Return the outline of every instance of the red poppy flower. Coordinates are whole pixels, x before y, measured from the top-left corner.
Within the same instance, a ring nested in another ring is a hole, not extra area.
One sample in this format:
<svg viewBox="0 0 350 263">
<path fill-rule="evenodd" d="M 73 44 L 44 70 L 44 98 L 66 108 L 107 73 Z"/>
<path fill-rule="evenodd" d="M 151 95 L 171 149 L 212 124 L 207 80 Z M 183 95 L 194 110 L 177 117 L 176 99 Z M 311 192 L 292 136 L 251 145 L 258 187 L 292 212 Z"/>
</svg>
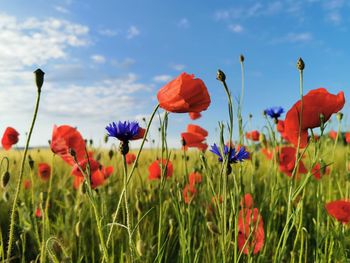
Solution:
<svg viewBox="0 0 350 263">
<path fill-rule="evenodd" d="M 196 193 L 197 192 L 195 187 L 193 186 L 195 185 L 187 184 L 186 185 L 183 190 L 183 194 L 184 202 L 187 204 L 191 203 L 190 202 L 194 197 Z"/>
<path fill-rule="evenodd" d="M 315 179 L 320 180 L 323 175 L 328 175 L 330 172 L 330 170 L 328 166 L 326 167 L 323 165 L 322 167 L 320 163 L 318 163 L 313 167 L 311 172 L 312 174 L 315 178 Z"/>
<path fill-rule="evenodd" d="M 268 160 L 272 160 L 273 156 L 273 151 L 267 148 L 261 148 L 261 151 L 265 156 Z"/>
<path fill-rule="evenodd" d="M 160 160 L 156 160 L 149 166 L 148 171 L 149 169 L 149 174 L 148 179 L 151 180 L 160 179 L 161 177 L 161 162 Z M 162 160 L 162 166 L 163 164 L 164 168 L 167 163 L 166 173 L 166 177 L 169 178 L 172 176 L 173 172 L 173 166 L 171 162 L 166 160 Z"/>
<path fill-rule="evenodd" d="M 195 120 L 201 117 L 201 114 L 198 112 L 189 112 L 189 116 L 191 120 Z"/>
<path fill-rule="evenodd" d="M 336 140 L 337 136 L 338 133 L 336 131 L 332 130 L 328 133 L 328 135 L 331 139 Z"/>
<path fill-rule="evenodd" d="M 38 166 L 38 175 L 41 179 L 46 181 L 50 178 L 51 172 L 51 168 L 49 164 L 45 163 L 39 163 Z"/>
<path fill-rule="evenodd" d="M 246 138 L 251 140 L 254 141 L 259 141 L 260 134 L 259 131 L 255 130 L 251 131 L 246 133 Z"/>
<path fill-rule="evenodd" d="M 109 178 L 113 173 L 114 169 L 113 166 L 110 166 L 106 167 L 102 167 L 101 170 L 102 174 L 103 174 L 105 179 Z"/>
<path fill-rule="evenodd" d="M 9 150 L 12 146 L 18 142 L 19 138 L 18 139 L 19 134 L 15 129 L 11 127 L 7 127 L 4 133 L 1 141 L 2 145 L 5 150 Z"/>
<path fill-rule="evenodd" d="M 125 157 L 126 159 L 126 163 L 129 165 L 133 164 L 136 159 L 136 155 L 132 153 L 127 153 Z"/>
<path fill-rule="evenodd" d="M 42 217 L 42 213 L 40 208 L 36 208 L 35 215 L 37 218 L 41 218 Z"/>
<path fill-rule="evenodd" d="M 294 168 L 296 160 L 296 149 L 293 147 L 288 146 L 286 147 L 282 147 L 282 148 L 279 155 L 279 167 L 280 171 L 284 173 L 288 176 L 290 177 L 292 176 L 292 172 Z M 298 174 L 303 174 L 307 173 L 307 170 L 304 165 L 302 161 L 300 161 L 299 164 Z"/>
<path fill-rule="evenodd" d="M 201 127 L 197 125 L 191 124 L 190 123 L 187 127 L 187 132 L 192 133 L 196 133 L 202 135 L 203 137 L 207 137 L 208 135 L 208 131 Z"/>
<path fill-rule="evenodd" d="M 254 202 L 252 197 L 250 193 L 246 193 L 248 194 L 245 194 L 240 203 L 241 207 L 244 208 L 253 208 L 253 206 Z"/>
<path fill-rule="evenodd" d="M 277 130 L 280 134 L 283 139 L 288 142 L 289 141 L 288 138 L 287 133 L 285 131 L 285 121 L 283 120 L 278 120 L 277 126 Z"/>
<path fill-rule="evenodd" d="M 135 140 L 142 139 L 144 137 L 146 129 L 145 129 L 141 127 L 139 127 L 137 135 L 132 138 L 131 140 Z"/>
<path fill-rule="evenodd" d="M 326 204 L 325 207 L 329 215 L 330 215 L 335 218 L 339 221 L 345 224 L 349 223 L 350 219 L 350 201 L 344 200 L 336 200 L 338 201 L 333 201 Z"/>
<path fill-rule="evenodd" d="M 23 186 L 25 190 L 26 190 L 30 189 L 31 185 L 31 181 L 27 179 L 23 181 Z"/>
<path fill-rule="evenodd" d="M 78 167 L 78 164 L 74 164 L 72 168 L 71 174 L 75 176 L 77 176 L 84 177 L 84 176 L 80 170 L 79 167 L 79 165 L 81 167 L 84 172 L 85 172 L 89 163 L 90 167 L 90 173 L 92 174 L 100 168 L 100 163 L 93 159 L 88 159 L 90 160 L 84 159 L 84 160 L 80 162 Z"/>
<path fill-rule="evenodd" d="M 348 144 L 350 144 L 350 132 L 346 132 L 345 135 L 345 139 Z"/>
<path fill-rule="evenodd" d="M 157 97 L 161 108 L 162 108 L 170 112 L 180 113 L 191 112 L 200 112 L 205 110 L 209 107 L 210 103 L 210 97 L 206 87 L 204 83 L 201 79 L 195 79 L 194 75 L 190 75 L 186 73 L 181 73 L 177 78 L 171 81 L 161 88 L 158 92 Z"/>
<path fill-rule="evenodd" d="M 193 172 L 189 174 L 189 183 L 192 187 L 193 186 L 197 183 L 201 183 L 202 181 L 202 175 L 198 172 Z"/>
<path fill-rule="evenodd" d="M 256 254 L 263 248 L 264 244 L 264 226 L 262 217 L 259 213 L 258 208 L 253 209 L 244 209 L 240 210 L 238 218 L 238 245 L 240 252 L 242 249 L 244 254 L 249 254 L 249 250 Z M 244 246 L 247 241 L 246 247 Z"/>
<path fill-rule="evenodd" d="M 318 88 L 307 93 L 303 98 L 303 106 L 302 121 L 300 139 L 300 147 L 305 148 L 307 144 L 308 134 L 308 128 L 315 128 L 321 126 L 321 118 L 320 120 L 321 113 L 324 117 L 324 122 L 328 121 L 332 114 L 337 112 L 341 110 L 344 106 L 345 102 L 344 92 L 342 91 L 335 95 L 331 94 L 324 88 Z M 299 116 L 301 112 L 301 99 L 293 105 L 293 106 L 287 113 L 285 120 L 285 130 L 287 134 L 289 141 L 297 147 L 298 142 L 299 128 Z"/>
<path fill-rule="evenodd" d="M 75 151 L 78 162 L 82 161 L 86 158 L 85 149 L 85 142 L 80 133 L 76 129 L 72 127 L 67 125 L 57 126 L 55 125 L 53 129 L 52 139 L 51 144 L 51 149 L 54 153 L 58 155 L 67 163 L 71 165 L 75 165 L 74 159 L 69 152 L 71 148 Z"/>
<path fill-rule="evenodd" d="M 183 132 L 185 133 L 181 133 L 182 140 L 184 141 L 184 147 L 185 149 L 190 148 L 197 148 L 203 151 L 205 151 L 208 147 L 208 146 L 205 142 L 204 143 L 205 139 L 201 134 L 197 133 Z"/>
</svg>

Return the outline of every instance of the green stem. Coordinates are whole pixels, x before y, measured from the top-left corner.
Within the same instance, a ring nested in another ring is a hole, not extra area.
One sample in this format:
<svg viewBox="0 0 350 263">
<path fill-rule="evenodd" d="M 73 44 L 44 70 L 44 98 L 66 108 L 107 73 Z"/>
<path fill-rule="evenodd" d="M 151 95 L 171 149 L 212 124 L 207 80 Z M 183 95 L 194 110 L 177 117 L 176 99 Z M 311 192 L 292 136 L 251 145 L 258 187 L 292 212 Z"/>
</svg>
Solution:
<svg viewBox="0 0 350 263">
<path fill-rule="evenodd" d="M 7 259 L 10 259 L 11 255 L 14 234 L 15 214 L 18 199 L 24 172 L 24 167 L 28 151 L 30 140 L 34 127 L 35 121 L 37 116 L 39 105 L 40 100 L 41 90 L 39 87 L 37 90 L 37 96 L 34 113 L 32 121 L 27 139 L 23 156 L 18 180 L 14 197 L 12 208 L 11 210 L 10 221 L 9 238 L 7 250 Z"/>
</svg>

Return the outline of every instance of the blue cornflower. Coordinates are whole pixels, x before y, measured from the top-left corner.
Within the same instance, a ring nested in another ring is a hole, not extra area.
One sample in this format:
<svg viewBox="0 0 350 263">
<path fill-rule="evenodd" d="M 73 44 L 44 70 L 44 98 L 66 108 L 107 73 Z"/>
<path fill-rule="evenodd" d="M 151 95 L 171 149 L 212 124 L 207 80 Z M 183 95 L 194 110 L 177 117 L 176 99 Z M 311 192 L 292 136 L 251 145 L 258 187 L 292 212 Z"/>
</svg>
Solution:
<svg viewBox="0 0 350 263">
<path fill-rule="evenodd" d="M 265 113 L 273 119 L 277 120 L 281 115 L 284 111 L 285 110 L 281 107 L 272 107 L 267 109 L 266 108 Z"/>
<path fill-rule="evenodd" d="M 212 145 L 210 151 L 219 156 L 218 160 L 219 162 L 223 162 L 223 160 L 224 156 L 227 156 L 229 164 L 230 163 L 235 163 L 244 161 L 244 160 L 249 158 L 249 151 L 248 153 L 245 149 L 245 147 L 240 147 L 239 151 L 237 153 L 235 149 L 236 148 L 232 148 L 225 145 L 224 147 L 224 151 L 223 153 L 224 155 L 223 157 L 217 145 L 214 143 L 213 147 Z"/>
<path fill-rule="evenodd" d="M 120 120 L 117 124 L 114 122 L 110 123 L 106 128 L 109 137 L 114 137 L 125 143 L 129 141 L 130 140 L 136 139 L 137 136 L 140 128 L 138 123 L 136 122 L 131 122 L 127 121 L 121 122 Z"/>
</svg>

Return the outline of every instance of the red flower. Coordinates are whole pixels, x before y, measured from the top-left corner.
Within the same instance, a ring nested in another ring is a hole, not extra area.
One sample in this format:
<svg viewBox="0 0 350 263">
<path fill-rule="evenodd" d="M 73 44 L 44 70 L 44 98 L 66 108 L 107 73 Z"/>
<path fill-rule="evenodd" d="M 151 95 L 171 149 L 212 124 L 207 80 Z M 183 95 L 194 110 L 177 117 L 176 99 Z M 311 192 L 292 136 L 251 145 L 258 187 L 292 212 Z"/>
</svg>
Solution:
<svg viewBox="0 0 350 263">
<path fill-rule="evenodd" d="M 49 164 L 45 163 L 39 163 L 38 166 L 38 175 L 41 179 L 46 181 L 50 178 L 51 172 L 51 168 Z"/>
<path fill-rule="evenodd" d="M 201 114 L 197 112 L 189 112 L 189 116 L 191 120 L 195 120 L 201 117 Z"/>
<path fill-rule="evenodd" d="M 195 189 L 194 185 L 188 184 L 187 183 L 183 190 L 183 194 L 184 202 L 187 204 L 191 203 L 190 202 L 194 197 L 196 193 L 196 189 Z"/>
<path fill-rule="evenodd" d="M 42 217 L 42 213 L 40 208 L 38 208 L 40 207 L 36 208 L 35 215 L 37 218 L 41 218 Z"/>
<path fill-rule="evenodd" d="M 277 130 L 280 134 L 283 139 L 288 142 L 289 141 L 288 138 L 287 133 L 285 131 L 285 121 L 281 120 L 278 120 L 277 126 Z"/>
<path fill-rule="evenodd" d="M 54 153 L 59 155 L 65 162 L 71 165 L 75 164 L 74 160 L 69 151 L 72 149 L 75 151 L 78 162 L 82 161 L 86 158 L 85 149 L 85 142 L 80 133 L 76 129 L 72 127 L 67 125 L 63 125 L 58 127 L 55 125 L 53 129 L 52 140 L 51 145 L 51 149 Z"/>
<path fill-rule="evenodd" d="M 248 194 L 245 194 L 240 203 L 241 207 L 244 208 L 253 208 L 253 206 L 254 202 L 252 197 L 250 193 L 246 193 Z"/>
<path fill-rule="evenodd" d="M 346 132 L 345 135 L 345 139 L 348 144 L 350 144 L 350 132 Z"/>
<path fill-rule="evenodd" d="M 262 248 L 264 244 L 264 228 L 262 216 L 259 213 L 258 208 L 253 209 L 244 209 L 240 210 L 238 217 L 238 245 L 240 252 L 242 249 L 244 254 L 249 254 L 249 251 L 252 250 L 253 254 L 257 254 Z M 247 242 L 246 246 L 243 245 Z"/>
<path fill-rule="evenodd" d="M 315 179 L 320 180 L 323 175 L 328 175 L 330 172 L 330 170 L 328 166 L 326 168 L 323 164 L 322 168 L 320 163 L 317 163 L 312 169 L 311 173 L 312 173 L 315 178 Z"/>
<path fill-rule="evenodd" d="M 206 110 L 210 104 L 210 97 L 206 87 L 204 83 L 201 79 L 194 79 L 194 75 L 190 75 L 186 73 L 181 73 L 177 78 L 171 81 L 160 89 L 158 92 L 157 97 L 161 108 L 165 109 L 166 111 L 178 113 L 193 112 L 200 112 Z"/>
<path fill-rule="evenodd" d="M 90 167 L 90 173 L 92 174 L 100 168 L 100 163 L 91 158 L 91 160 L 89 157 L 89 160 L 85 159 L 82 161 L 80 162 L 78 167 L 78 164 L 74 164 L 74 165 L 71 172 L 72 175 L 77 176 L 84 177 L 84 176 L 81 171 L 80 172 L 79 166 L 80 166 L 83 171 L 85 172 L 89 163 Z"/>
<path fill-rule="evenodd" d="M 260 133 L 256 130 L 252 130 L 254 131 L 248 132 L 246 134 L 246 138 L 251 140 L 254 141 L 259 141 Z"/>
<path fill-rule="evenodd" d="M 190 123 L 187 127 L 187 132 L 192 133 L 196 133 L 202 135 L 203 137 L 207 137 L 208 135 L 208 134 L 207 130 L 206 130 L 201 127 L 197 125 L 191 124 Z"/>
<path fill-rule="evenodd" d="M 106 167 L 102 167 L 101 170 L 102 174 L 103 174 L 105 179 L 109 178 L 113 173 L 114 169 L 113 166 L 110 166 Z"/>
<path fill-rule="evenodd" d="M 345 103 L 344 92 L 342 91 L 335 95 L 331 94 L 324 88 L 317 88 L 319 89 L 312 90 L 303 97 L 303 106 L 302 121 L 300 139 L 300 147 L 305 148 L 307 144 L 308 134 L 308 129 L 318 127 L 322 124 L 321 123 L 320 115 L 322 114 L 324 117 L 324 122 L 328 121 L 332 114 L 337 112 L 341 110 Z M 298 142 L 299 132 L 299 116 L 301 112 L 301 99 L 293 105 L 293 106 L 288 112 L 286 116 L 285 123 L 285 130 L 287 134 L 289 141 L 297 147 Z"/>
<path fill-rule="evenodd" d="M 139 127 L 137 135 L 132 138 L 131 140 L 135 140 L 142 139 L 144 137 L 146 129 L 145 129 L 141 127 Z"/>
<path fill-rule="evenodd" d="M 284 173 L 288 176 L 290 177 L 292 176 L 292 172 L 294 168 L 296 160 L 296 149 L 293 147 L 288 147 L 283 147 L 280 152 L 279 157 L 279 167 L 280 171 Z M 307 173 L 307 171 L 302 161 L 299 162 L 299 167 L 298 172 L 299 174 L 303 174 Z"/>
<path fill-rule="evenodd" d="M 149 174 L 148 179 L 151 180 L 160 179 L 161 177 L 161 162 L 160 160 L 156 160 L 149 166 L 148 171 L 149 169 Z M 164 168 L 167 163 L 166 172 L 166 177 L 168 178 L 172 176 L 173 172 L 173 166 L 171 162 L 166 160 L 162 160 L 162 166 L 163 164 Z"/>
<path fill-rule="evenodd" d="M 325 207 L 329 215 L 330 215 L 335 218 L 339 221 L 345 224 L 347 224 L 350 220 L 350 201 L 344 200 L 336 200 L 338 201 L 333 201 L 326 204 Z"/>
<path fill-rule="evenodd" d="M 273 156 L 273 151 L 268 149 L 269 148 L 261 148 L 261 151 L 265 156 L 268 160 L 272 160 Z"/>
<path fill-rule="evenodd" d="M 125 157 L 126 159 L 126 163 L 129 165 L 133 164 L 136 159 L 136 155 L 132 153 L 127 153 Z"/>
<path fill-rule="evenodd" d="M 27 179 L 23 181 L 23 186 L 25 190 L 26 190 L 30 189 L 31 185 L 31 181 Z"/>
<path fill-rule="evenodd" d="M 5 150 L 9 150 L 12 146 L 18 142 L 19 138 L 18 139 L 19 134 L 15 129 L 11 127 L 7 127 L 4 133 L 1 141 L 2 145 Z"/>
<path fill-rule="evenodd" d="M 205 140 L 205 136 L 204 138 L 201 134 L 197 133 L 183 132 L 185 133 L 181 133 L 182 140 L 184 141 L 184 148 L 186 149 L 190 147 L 197 148 L 203 151 L 207 149 L 208 145 L 204 142 Z"/>
<path fill-rule="evenodd" d="M 92 172 L 91 173 L 91 188 L 94 189 L 101 185 L 103 185 L 106 180 L 110 175 L 111 170 L 109 166 L 108 168 L 106 168 L 98 169 Z M 80 176 L 75 176 L 73 183 L 73 187 L 76 189 L 78 189 L 81 184 L 84 180 L 84 177 Z"/>
<path fill-rule="evenodd" d="M 338 133 L 336 131 L 332 130 L 328 133 L 328 135 L 331 139 L 336 140 L 337 136 Z"/>
<path fill-rule="evenodd" d="M 189 174 L 189 183 L 192 187 L 193 186 L 197 183 L 201 183 L 202 181 L 202 175 L 200 173 L 196 172 L 193 172 Z"/>
</svg>

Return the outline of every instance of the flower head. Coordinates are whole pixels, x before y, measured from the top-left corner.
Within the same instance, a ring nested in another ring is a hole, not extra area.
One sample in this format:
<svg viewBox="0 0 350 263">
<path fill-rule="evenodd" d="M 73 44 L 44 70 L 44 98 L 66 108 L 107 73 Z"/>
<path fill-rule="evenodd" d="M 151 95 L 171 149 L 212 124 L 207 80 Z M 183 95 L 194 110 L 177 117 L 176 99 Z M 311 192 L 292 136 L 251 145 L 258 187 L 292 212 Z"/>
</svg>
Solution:
<svg viewBox="0 0 350 263">
<path fill-rule="evenodd" d="M 275 107 L 267 108 L 265 111 L 265 112 L 271 119 L 275 119 L 276 120 L 280 117 L 283 112 L 284 114 L 284 110 L 283 108 L 279 106 L 280 107 Z"/>
<path fill-rule="evenodd" d="M 38 166 L 38 175 L 42 180 L 46 181 L 50 178 L 51 172 L 51 168 L 49 164 L 45 163 L 39 163 Z"/>
<path fill-rule="evenodd" d="M 236 148 L 230 147 L 230 148 L 226 145 L 225 144 L 224 149 L 223 156 L 219 149 L 217 145 L 214 142 L 214 145 L 212 145 L 210 151 L 217 155 L 219 157 L 218 160 L 219 162 L 223 162 L 224 155 L 225 156 L 227 156 L 228 160 L 229 163 L 233 163 L 242 162 L 246 159 L 249 159 L 249 154 L 245 149 L 245 147 L 240 147 L 240 148 L 237 153 L 235 149 Z"/>
<path fill-rule="evenodd" d="M 108 131 L 108 136 L 110 137 L 114 137 L 118 139 L 123 142 L 127 142 L 131 140 L 134 140 L 142 138 L 144 134 L 144 130 L 141 128 L 137 122 L 132 122 L 126 121 L 122 122 L 120 121 L 117 123 L 113 122 L 106 126 L 106 130 Z"/>
<path fill-rule="evenodd" d="M 148 179 L 151 180 L 161 179 L 161 173 L 162 173 L 161 169 L 161 165 L 163 165 L 164 166 L 166 170 L 166 177 L 169 178 L 172 176 L 173 172 L 173 167 L 172 163 L 168 160 L 163 159 L 162 161 L 160 160 L 156 160 L 148 167 L 149 173 Z M 165 167 L 166 165 L 168 167 Z"/>
<path fill-rule="evenodd" d="M 194 78 L 194 76 L 183 72 L 176 78 L 168 83 L 159 90 L 157 94 L 158 101 L 161 107 L 167 111 L 177 113 L 196 112 L 200 112 L 205 110 L 209 107 L 211 100 L 207 89 L 203 81 L 198 78 Z"/>
<path fill-rule="evenodd" d="M 5 150 L 9 150 L 12 146 L 12 145 L 17 143 L 19 139 L 18 138 L 19 134 L 15 129 L 11 127 L 7 127 L 4 133 L 1 141 L 2 145 Z"/>
<path fill-rule="evenodd" d="M 201 117 L 201 113 L 195 112 L 189 112 L 189 116 L 191 120 L 195 120 Z"/>
<path fill-rule="evenodd" d="M 333 201 L 326 204 L 325 207 L 329 215 L 330 215 L 335 218 L 339 221 L 345 224 L 350 222 L 350 201 L 346 200 L 335 200 L 337 201 Z"/>
<path fill-rule="evenodd" d="M 251 140 L 254 141 L 259 141 L 260 135 L 259 131 L 255 130 L 251 131 L 246 133 L 246 138 Z"/>
</svg>

